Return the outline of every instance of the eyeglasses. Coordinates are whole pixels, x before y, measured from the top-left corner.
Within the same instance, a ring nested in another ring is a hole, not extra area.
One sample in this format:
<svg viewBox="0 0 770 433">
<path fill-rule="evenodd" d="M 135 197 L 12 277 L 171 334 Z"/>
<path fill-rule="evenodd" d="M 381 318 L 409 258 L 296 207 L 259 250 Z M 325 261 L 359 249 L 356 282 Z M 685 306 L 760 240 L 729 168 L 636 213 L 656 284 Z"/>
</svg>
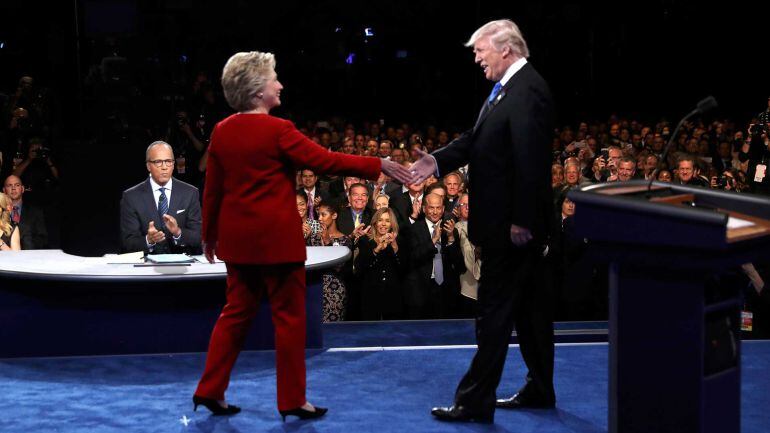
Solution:
<svg viewBox="0 0 770 433">
<path fill-rule="evenodd" d="M 148 160 L 147 162 L 151 163 L 156 167 L 162 167 L 164 164 L 169 166 L 173 166 L 175 162 L 175 160 L 171 159 L 162 160 L 158 159 L 159 160 Z"/>
<path fill-rule="evenodd" d="M 456 207 L 461 208 L 463 207 L 467 207 L 469 205 L 465 203 L 458 203 Z"/>
</svg>

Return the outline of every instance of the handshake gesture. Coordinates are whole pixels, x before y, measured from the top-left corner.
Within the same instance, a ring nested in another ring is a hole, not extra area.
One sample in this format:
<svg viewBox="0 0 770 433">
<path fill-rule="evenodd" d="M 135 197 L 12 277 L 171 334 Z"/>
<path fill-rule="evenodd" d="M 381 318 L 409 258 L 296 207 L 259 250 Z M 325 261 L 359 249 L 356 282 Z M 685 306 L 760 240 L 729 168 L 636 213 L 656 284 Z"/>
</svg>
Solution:
<svg viewBox="0 0 770 433">
<path fill-rule="evenodd" d="M 405 184 L 416 184 L 423 181 L 435 173 L 437 168 L 435 159 L 428 153 L 418 149 L 417 152 L 422 156 L 419 160 L 411 165 L 411 167 L 407 168 L 395 162 L 385 159 L 381 159 L 381 171 L 385 174 Z"/>
</svg>

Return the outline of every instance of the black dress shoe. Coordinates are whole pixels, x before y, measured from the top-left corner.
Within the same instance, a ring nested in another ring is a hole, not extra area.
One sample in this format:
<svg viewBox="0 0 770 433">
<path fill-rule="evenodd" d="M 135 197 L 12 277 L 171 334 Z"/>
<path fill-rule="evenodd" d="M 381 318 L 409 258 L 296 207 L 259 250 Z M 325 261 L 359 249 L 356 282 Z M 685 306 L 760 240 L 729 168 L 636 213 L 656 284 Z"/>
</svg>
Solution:
<svg viewBox="0 0 770 433">
<path fill-rule="evenodd" d="M 310 419 L 319 418 L 323 416 L 329 409 L 323 407 L 315 406 L 314 411 L 310 411 L 300 407 L 294 409 L 288 410 L 279 410 L 279 412 L 282 417 L 283 422 L 285 422 L 287 416 L 296 416 L 303 420 Z"/>
<path fill-rule="evenodd" d="M 213 415 L 219 416 L 228 415 L 238 414 L 241 410 L 238 406 L 232 405 L 228 405 L 226 408 L 220 405 L 217 400 L 213 399 L 206 398 L 195 395 L 193 397 L 194 411 L 197 411 L 197 406 L 202 405 L 211 411 Z"/>
<path fill-rule="evenodd" d="M 509 398 L 501 399 L 496 400 L 496 407 L 499 408 L 510 409 L 531 408 L 546 409 L 555 407 L 555 402 L 543 399 L 534 399 L 520 393 L 516 393 L 515 395 Z"/>
<path fill-rule="evenodd" d="M 483 412 L 473 412 L 462 406 L 451 406 L 449 407 L 436 407 L 431 410 L 431 414 L 441 421 L 461 422 L 494 423 L 494 411 L 485 413 Z"/>
</svg>

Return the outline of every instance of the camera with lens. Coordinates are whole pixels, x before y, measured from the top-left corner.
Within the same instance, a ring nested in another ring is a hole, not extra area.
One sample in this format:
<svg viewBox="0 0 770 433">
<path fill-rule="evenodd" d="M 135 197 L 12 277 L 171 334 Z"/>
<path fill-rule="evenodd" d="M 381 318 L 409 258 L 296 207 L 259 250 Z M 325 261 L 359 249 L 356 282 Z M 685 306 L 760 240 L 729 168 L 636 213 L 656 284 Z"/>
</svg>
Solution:
<svg viewBox="0 0 770 433">
<path fill-rule="evenodd" d="M 37 158 L 40 159 L 47 159 L 50 155 L 50 151 L 51 150 L 46 147 L 40 147 L 37 152 Z"/>
<path fill-rule="evenodd" d="M 727 176 L 721 175 L 717 177 L 716 182 L 717 188 L 722 189 L 723 189 L 727 186 L 728 182 Z"/>
<path fill-rule="evenodd" d="M 767 132 L 766 124 L 762 123 L 751 124 L 749 131 L 752 136 L 758 136 L 762 134 Z"/>
</svg>

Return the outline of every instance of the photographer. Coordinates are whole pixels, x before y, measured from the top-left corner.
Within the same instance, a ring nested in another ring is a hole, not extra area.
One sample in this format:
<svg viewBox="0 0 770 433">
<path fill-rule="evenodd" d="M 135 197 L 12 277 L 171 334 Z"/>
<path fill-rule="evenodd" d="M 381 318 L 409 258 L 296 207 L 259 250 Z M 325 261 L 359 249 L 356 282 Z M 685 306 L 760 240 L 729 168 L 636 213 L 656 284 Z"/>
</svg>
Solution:
<svg viewBox="0 0 770 433">
<path fill-rule="evenodd" d="M 599 156 L 593 161 L 592 170 L 593 173 L 590 180 L 593 182 L 601 182 L 616 181 L 618 178 L 618 165 L 620 160 L 623 155 L 622 150 L 616 146 L 610 146 L 607 148 L 602 150 Z"/>
<path fill-rule="evenodd" d="M 749 184 L 749 191 L 757 194 L 770 195 L 770 180 L 767 175 L 767 168 L 770 161 L 770 137 L 768 137 L 768 130 L 767 115 L 763 116 L 767 111 L 760 114 L 760 122 L 749 125 L 748 137 L 748 141 L 744 142 L 739 154 L 739 159 L 741 163 L 747 163 L 747 168 L 746 172 Z"/>
<path fill-rule="evenodd" d="M 727 191 L 734 191 L 738 192 L 740 191 L 737 185 L 737 170 L 729 169 L 722 172 L 721 175 L 716 176 L 712 176 L 710 180 L 710 187 L 713 189 L 719 189 Z"/>
<path fill-rule="evenodd" d="M 180 179 L 193 185 L 197 185 L 201 174 L 198 168 L 200 159 L 208 144 L 208 137 L 205 133 L 205 121 L 199 119 L 193 122 L 188 116 L 187 112 L 183 110 L 179 110 L 175 114 L 174 118 L 169 126 L 165 141 L 172 145 L 174 153 L 176 156 L 176 176 Z"/>
<path fill-rule="evenodd" d="M 768 105 L 766 109 L 757 116 L 759 123 L 766 125 L 770 124 L 770 97 L 768 97 Z"/>
<path fill-rule="evenodd" d="M 26 157 L 14 170 L 13 174 L 21 179 L 26 187 L 26 191 L 27 199 L 35 204 L 46 205 L 50 203 L 53 199 L 59 178 L 59 171 L 52 158 L 50 149 L 44 146 L 43 140 L 38 137 L 32 137 L 29 141 L 29 145 Z"/>
</svg>

